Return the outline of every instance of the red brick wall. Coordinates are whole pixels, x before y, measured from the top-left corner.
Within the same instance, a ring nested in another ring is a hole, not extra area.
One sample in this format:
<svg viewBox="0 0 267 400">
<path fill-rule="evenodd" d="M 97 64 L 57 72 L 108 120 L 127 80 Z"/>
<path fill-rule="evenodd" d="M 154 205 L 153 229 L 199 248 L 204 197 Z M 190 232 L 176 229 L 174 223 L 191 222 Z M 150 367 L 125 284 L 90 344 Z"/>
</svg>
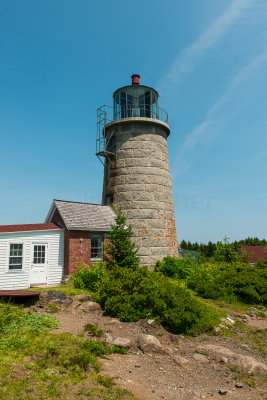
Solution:
<svg viewBox="0 0 267 400">
<path fill-rule="evenodd" d="M 64 254 L 65 258 L 64 267 L 64 275 L 70 275 L 76 272 L 78 267 L 82 261 L 87 264 L 91 265 L 91 235 L 98 234 L 105 237 L 105 232 L 101 232 L 79 231 L 75 230 L 75 231 L 70 230 L 70 231 L 66 230 L 65 235 L 65 250 Z"/>
<path fill-rule="evenodd" d="M 91 265 L 91 236 L 95 234 L 99 234 L 105 237 L 106 232 L 97 232 L 70 230 L 67 229 L 65 224 L 57 209 L 56 209 L 50 222 L 59 223 L 65 227 L 64 244 L 64 275 L 70 275 L 76 272 L 79 265 L 83 262 L 87 264 Z"/>
<path fill-rule="evenodd" d="M 64 275 L 67 276 L 69 275 L 69 232 L 66 228 L 65 230 L 64 241 Z"/>
</svg>

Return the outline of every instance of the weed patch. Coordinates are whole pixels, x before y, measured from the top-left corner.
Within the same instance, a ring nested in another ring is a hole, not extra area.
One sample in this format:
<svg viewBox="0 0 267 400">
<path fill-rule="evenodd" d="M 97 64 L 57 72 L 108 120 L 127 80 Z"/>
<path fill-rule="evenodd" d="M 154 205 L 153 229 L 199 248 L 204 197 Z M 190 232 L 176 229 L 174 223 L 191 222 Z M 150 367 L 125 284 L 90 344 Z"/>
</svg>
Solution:
<svg viewBox="0 0 267 400">
<path fill-rule="evenodd" d="M 227 328 L 221 328 L 220 335 L 228 337 L 232 337 L 238 340 L 239 342 L 251 347 L 259 352 L 261 356 L 266 356 L 267 352 L 267 348 L 266 339 L 267 330 L 256 330 L 250 327 L 241 321 L 236 320 L 236 324 Z"/>
<path fill-rule="evenodd" d="M 16 399 L 27 400 L 39 398 L 44 398 L 48 400 L 58 398 L 74 400 L 78 398 L 84 400 L 89 398 L 102 400 L 109 399 L 129 400 L 134 398 L 131 394 L 114 386 L 112 379 L 98 374 L 100 369 L 99 357 L 106 357 L 115 352 L 122 352 L 116 347 L 109 348 L 104 343 L 73 336 L 69 333 L 53 334 L 47 331 L 57 325 L 54 317 L 37 314 L 32 314 L 20 307 L 1 303 L 0 308 L 1 323 L 0 336 L 0 355 L 1 359 L 0 370 L 0 400 L 7 400 Z"/>
<path fill-rule="evenodd" d="M 56 305 L 54 304 L 48 304 L 45 308 L 46 311 L 50 313 L 57 313 L 55 312 L 59 311 L 60 308 Z"/>
<path fill-rule="evenodd" d="M 101 328 L 94 324 L 87 323 L 84 327 L 84 330 L 90 333 L 91 335 L 99 338 L 103 336 L 104 332 L 104 329 Z"/>
<path fill-rule="evenodd" d="M 104 387 L 109 388 L 113 386 L 114 384 L 114 378 L 102 375 L 98 374 L 100 375 L 97 375 L 97 382 L 104 386 Z"/>
<path fill-rule="evenodd" d="M 228 367 L 232 372 L 236 372 L 235 373 L 233 377 L 235 380 L 239 380 L 245 382 L 249 387 L 254 388 L 258 385 L 252 375 L 248 373 L 243 369 L 239 367 L 231 365 Z"/>
<path fill-rule="evenodd" d="M 0 306 L 0 349 L 8 351 L 12 348 L 14 349 L 23 348 L 29 344 L 33 335 L 37 335 L 47 331 L 58 326 L 57 322 L 54 317 L 38 314 L 37 313 L 33 314 L 25 310 L 21 307 L 2 303 Z"/>
</svg>

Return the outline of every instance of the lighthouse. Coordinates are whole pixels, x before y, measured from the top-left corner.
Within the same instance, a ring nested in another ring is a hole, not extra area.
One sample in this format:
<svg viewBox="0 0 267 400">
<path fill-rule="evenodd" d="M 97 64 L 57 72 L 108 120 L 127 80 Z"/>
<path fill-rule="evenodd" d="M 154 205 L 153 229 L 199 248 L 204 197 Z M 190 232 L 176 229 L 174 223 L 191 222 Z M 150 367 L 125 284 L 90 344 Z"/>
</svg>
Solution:
<svg viewBox="0 0 267 400">
<path fill-rule="evenodd" d="M 103 205 L 116 205 L 120 207 L 127 219 L 127 223 L 132 225 L 134 234 L 133 239 L 137 246 L 141 265 L 153 266 L 156 261 L 168 255 L 178 255 L 178 247 L 168 153 L 167 140 L 170 134 L 167 112 L 160 108 L 158 102 L 158 92 L 153 88 L 140 84 L 140 76 L 135 74 L 131 76 L 132 84 L 128 86 L 124 86 L 116 90 L 113 95 L 113 106 L 102 106 L 97 111 L 97 143 L 96 154 L 104 166 L 104 174 L 102 200 Z"/>
</svg>

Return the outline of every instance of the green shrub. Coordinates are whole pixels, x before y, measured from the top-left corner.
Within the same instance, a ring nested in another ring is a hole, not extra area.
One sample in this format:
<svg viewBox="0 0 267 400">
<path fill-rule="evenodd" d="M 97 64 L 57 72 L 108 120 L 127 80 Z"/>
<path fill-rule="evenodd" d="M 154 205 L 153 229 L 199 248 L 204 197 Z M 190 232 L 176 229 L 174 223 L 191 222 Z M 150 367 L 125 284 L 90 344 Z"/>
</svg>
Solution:
<svg viewBox="0 0 267 400">
<path fill-rule="evenodd" d="M 173 278 L 182 279 L 186 279 L 192 273 L 192 269 L 196 269 L 198 267 L 197 266 L 194 260 L 190 259 L 173 257 L 171 256 L 167 256 L 161 261 L 157 261 L 155 267 L 155 271 L 159 271 L 161 272 L 166 276 Z"/>
<path fill-rule="evenodd" d="M 211 329 L 218 321 L 219 314 L 213 309 L 202 303 L 192 296 L 188 290 L 180 287 L 173 281 L 166 277 L 162 274 L 151 271 L 144 267 L 141 267 L 136 270 L 122 268 L 117 266 L 109 274 L 107 278 L 99 289 L 97 296 L 102 307 L 104 307 L 108 315 L 113 316 L 118 316 L 123 321 L 133 322 L 143 318 L 154 318 L 168 330 L 174 333 L 186 333 L 186 334 L 199 333 Z"/>
<path fill-rule="evenodd" d="M 106 268 L 106 264 L 100 262 L 95 264 L 91 266 L 84 264 L 80 267 L 79 267 L 77 272 L 73 275 L 73 284 L 75 288 L 86 289 L 93 292 L 97 291 L 98 287 L 101 285 L 102 281 L 106 278 L 107 274 Z"/>
<path fill-rule="evenodd" d="M 202 298 L 223 299 L 229 302 L 239 301 L 248 304 L 266 304 L 267 288 L 267 277 L 266 270 L 258 269 L 244 264 L 238 263 L 230 265 L 226 263 L 219 263 L 215 264 L 202 265 L 198 270 L 192 270 L 192 271 L 187 280 L 188 287 L 196 291 Z"/>
<path fill-rule="evenodd" d="M 202 298 L 221 299 L 231 302 L 239 301 L 248 304 L 267 304 L 267 268 L 250 267 L 247 263 L 234 262 L 234 258 L 231 258 L 231 253 L 226 245 L 219 243 L 217 246 L 217 257 L 221 254 L 223 258 L 230 256 L 231 260 L 230 264 L 226 262 L 206 263 L 198 266 L 192 260 L 175 258 L 169 256 L 156 263 L 156 270 L 161 272 L 165 275 L 177 280 L 184 280 L 188 288 L 192 289 L 198 293 Z"/>
<path fill-rule="evenodd" d="M 233 294 L 231 288 L 227 288 L 224 286 L 215 282 L 206 282 L 202 280 L 200 280 L 194 288 L 194 289 L 200 296 L 204 298 L 214 299 L 226 299 L 229 301 L 231 297 L 232 302 L 233 301 L 237 301 L 237 299 Z"/>
<path fill-rule="evenodd" d="M 246 266 L 236 266 L 238 267 L 225 268 L 223 272 L 223 279 L 226 286 L 230 287 L 239 300 L 240 301 L 249 304 L 261 304 L 267 305 L 266 299 L 267 293 L 267 270 L 258 269 L 254 267 Z"/>
<path fill-rule="evenodd" d="M 239 258 L 239 257 L 238 253 L 234 251 L 230 243 L 223 243 L 219 241 L 218 243 L 217 241 L 216 249 L 214 253 L 214 260 L 218 262 L 226 262 L 231 264 L 237 262 Z"/>
<path fill-rule="evenodd" d="M 133 234 L 131 226 L 126 226 L 126 220 L 119 209 L 115 224 L 112 228 L 105 246 L 105 264 L 101 263 L 89 267 L 84 265 L 73 277 L 74 287 L 83 288 L 94 292 L 94 298 L 105 310 L 108 315 L 118 317 L 123 321 L 133 322 L 145 318 L 154 318 L 168 330 L 174 333 L 198 333 L 212 329 L 219 319 L 219 313 L 191 295 L 189 291 L 170 278 L 187 278 L 193 268 L 197 271 L 198 267 L 194 261 L 186 259 L 181 260 L 173 257 L 166 257 L 163 262 L 157 262 L 157 269 L 163 273 L 151 271 L 144 267 L 139 267 L 136 247 L 131 239 Z"/>
</svg>

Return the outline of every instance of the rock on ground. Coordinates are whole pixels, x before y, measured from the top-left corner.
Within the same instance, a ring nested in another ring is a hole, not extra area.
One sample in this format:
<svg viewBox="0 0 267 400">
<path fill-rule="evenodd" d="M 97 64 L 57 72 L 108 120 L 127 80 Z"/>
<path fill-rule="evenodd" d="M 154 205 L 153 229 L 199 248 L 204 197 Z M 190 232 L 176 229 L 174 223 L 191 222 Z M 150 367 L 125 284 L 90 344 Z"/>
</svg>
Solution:
<svg viewBox="0 0 267 400">
<path fill-rule="evenodd" d="M 73 298 L 74 301 L 84 302 L 86 301 L 90 301 L 92 300 L 92 296 L 88 294 L 78 294 L 80 295 L 75 295 Z"/>
<path fill-rule="evenodd" d="M 204 351 L 208 351 L 212 352 L 216 354 L 222 355 L 233 362 L 234 364 L 239 366 L 250 374 L 254 374 L 258 375 L 267 376 L 267 365 L 254 359 L 253 357 L 235 353 L 228 349 L 222 346 L 208 344 L 208 345 L 199 346 L 197 350 Z"/>
</svg>

